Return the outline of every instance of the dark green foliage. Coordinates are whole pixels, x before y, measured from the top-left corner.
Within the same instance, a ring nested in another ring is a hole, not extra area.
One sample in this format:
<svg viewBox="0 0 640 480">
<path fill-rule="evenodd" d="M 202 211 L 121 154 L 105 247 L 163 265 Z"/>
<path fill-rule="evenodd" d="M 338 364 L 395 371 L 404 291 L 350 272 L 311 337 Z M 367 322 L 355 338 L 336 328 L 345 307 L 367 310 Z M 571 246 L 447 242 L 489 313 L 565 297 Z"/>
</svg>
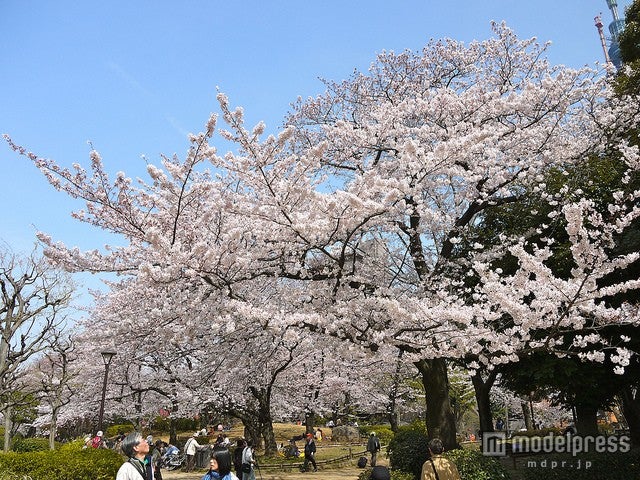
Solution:
<svg viewBox="0 0 640 480">
<path fill-rule="evenodd" d="M 636 0 L 625 10 L 625 29 L 619 39 L 620 50 L 622 58 L 625 63 L 630 63 L 640 59 L 640 1 Z"/>
<path fill-rule="evenodd" d="M 510 475 L 499 461 L 492 457 L 485 456 L 479 451 L 463 449 L 456 449 L 444 453 L 443 456 L 453 462 L 459 470 L 462 480 L 492 480 L 509 479 Z"/>
<path fill-rule="evenodd" d="M 415 423 L 409 426 L 400 427 L 394 438 L 390 441 L 388 448 L 391 468 L 395 470 L 400 470 L 411 473 L 415 478 L 419 477 L 423 463 L 426 461 L 428 452 L 428 440 L 424 424 L 419 423 Z"/>
<path fill-rule="evenodd" d="M 524 480 L 537 480 L 543 478 L 547 480 L 598 480 L 602 479 L 613 480 L 627 480 L 640 478 L 640 450 L 635 450 L 627 453 L 595 453 L 572 456 L 568 454 L 562 455 L 543 455 L 529 457 L 523 464 Z"/>
<path fill-rule="evenodd" d="M 194 432 L 199 429 L 198 421 L 190 418 L 180 418 L 174 420 L 174 428 L 178 431 L 185 431 L 189 430 Z"/>
<path fill-rule="evenodd" d="M 418 422 L 409 426 L 401 427 L 389 444 L 389 455 L 392 474 L 392 479 L 394 471 L 402 471 L 410 474 L 416 479 L 420 478 L 422 467 L 427 458 L 428 452 L 428 440 L 424 424 Z M 510 478 L 508 473 L 497 459 L 488 457 L 477 451 L 462 449 L 456 449 L 444 453 L 444 457 L 455 463 L 461 474 L 462 480 L 506 480 Z M 358 478 L 363 479 L 362 475 Z"/>
<path fill-rule="evenodd" d="M 105 436 L 108 438 L 112 438 L 121 433 L 127 434 L 135 431 L 134 425 L 129 423 L 130 424 L 123 424 L 113 425 L 108 427 L 105 432 Z"/>
<path fill-rule="evenodd" d="M 18 438 L 13 442 L 12 450 L 17 453 L 33 452 L 38 451 L 45 451 L 49 450 L 49 440 L 46 438 Z"/>
<path fill-rule="evenodd" d="M 377 437 L 379 438 L 380 443 L 384 445 L 388 445 L 391 440 L 394 436 L 394 433 L 388 425 L 372 425 L 370 426 L 363 426 L 359 428 L 360 434 L 364 437 L 368 437 L 371 432 L 375 432 Z"/>
<path fill-rule="evenodd" d="M 8 471 L 30 476 L 34 479 L 80 480 L 113 480 L 123 460 L 122 456 L 108 449 L 88 449 L 80 450 L 67 449 L 58 451 L 0 454 L 0 471 Z"/>
<path fill-rule="evenodd" d="M 410 473 L 398 470 L 390 470 L 390 474 L 391 480 L 414 480 L 414 476 Z M 372 467 L 366 467 L 358 476 L 358 480 L 369 480 L 372 471 Z"/>
</svg>

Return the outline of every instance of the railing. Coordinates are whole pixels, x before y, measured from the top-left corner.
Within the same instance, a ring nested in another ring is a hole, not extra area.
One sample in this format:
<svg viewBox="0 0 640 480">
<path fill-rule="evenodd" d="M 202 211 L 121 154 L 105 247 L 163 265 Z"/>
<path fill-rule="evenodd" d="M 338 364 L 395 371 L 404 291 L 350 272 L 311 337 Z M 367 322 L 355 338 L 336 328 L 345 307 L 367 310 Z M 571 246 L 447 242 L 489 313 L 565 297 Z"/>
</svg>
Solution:
<svg viewBox="0 0 640 480">
<path fill-rule="evenodd" d="M 349 462 L 356 458 L 367 455 L 366 447 L 364 450 L 355 450 L 350 446 L 347 453 L 338 457 L 324 460 L 316 460 L 316 464 L 319 466 L 340 464 Z M 271 463 L 257 466 L 259 470 L 276 470 L 283 471 L 298 470 L 303 468 L 305 462 L 297 462 L 293 463 L 289 462 L 283 462 L 279 463 Z M 362 446 L 358 446 L 358 448 L 362 448 Z"/>
</svg>

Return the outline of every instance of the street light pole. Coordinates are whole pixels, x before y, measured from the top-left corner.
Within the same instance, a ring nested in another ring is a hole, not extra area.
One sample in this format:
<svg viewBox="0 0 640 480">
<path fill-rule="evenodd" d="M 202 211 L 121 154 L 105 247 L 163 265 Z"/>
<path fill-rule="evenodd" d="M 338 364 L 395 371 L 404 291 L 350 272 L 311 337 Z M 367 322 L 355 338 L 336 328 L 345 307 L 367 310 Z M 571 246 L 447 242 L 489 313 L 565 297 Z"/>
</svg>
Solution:
<svg viewBox="0 0 640 480">
<path fill-rule="evenodd" d="M 103 419 L 106 394 L 108 374 L 109 368 L 112 358 L 116 355 L 116 351 L 103 351 L 101 353 L 105 367 L 105 371 L 104 376 L 101 401 L 98 418 L 98 429 L 99 431 L 103 430 Z"/>
</svg>

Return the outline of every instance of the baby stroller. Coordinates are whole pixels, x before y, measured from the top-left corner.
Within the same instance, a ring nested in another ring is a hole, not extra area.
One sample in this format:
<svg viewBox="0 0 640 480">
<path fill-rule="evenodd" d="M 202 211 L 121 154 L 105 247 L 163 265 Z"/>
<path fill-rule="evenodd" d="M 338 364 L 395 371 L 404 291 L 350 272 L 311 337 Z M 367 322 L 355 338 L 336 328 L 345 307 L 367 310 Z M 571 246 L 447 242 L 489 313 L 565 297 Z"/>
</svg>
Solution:
<svg viewBox="0 0 640 480">
<path fill-rule="evenodd" d="M 175 470 L 181 467 L 185 464 L 186 460 L 186 454 L 177 453 L 173 453 L 166 456 L 162 458 L 161 468 L 165 468 L 170 471 Z"/>
</svg>

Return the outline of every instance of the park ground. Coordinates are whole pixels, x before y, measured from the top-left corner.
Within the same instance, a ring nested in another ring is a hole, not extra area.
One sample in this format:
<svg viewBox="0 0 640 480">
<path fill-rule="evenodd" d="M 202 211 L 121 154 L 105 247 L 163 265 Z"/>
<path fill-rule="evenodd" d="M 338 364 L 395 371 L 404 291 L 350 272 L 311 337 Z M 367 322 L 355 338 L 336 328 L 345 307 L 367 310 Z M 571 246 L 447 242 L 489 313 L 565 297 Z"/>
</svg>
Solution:
<svg viewBox="0 0 640 480">
<path fill-rule="evenodd" d="M 362 470 L 353 465 L 345 466 L 328 469 L 321 469 L 317 472 L 309 472 L 303 473 L 295 470 L 287 471 L 274 471 L 273 469 L 263 472 L 256 470 L 256 480 L 294 480 L 307 478 L 311 479 L 316 478 L 324 480 L 355 480 Z M 179 471 L 166 471 L 162 470 L 163 480 L 200 480 L 205 472 L 202 471 L 187 473 Z M 379 464 L 384 464 L 380 461 Z"/>
<path fill-rule="evenodd" d="M 315 477 L 325 480 L 355 480 L 362 471 L 356 464 L 358 454 L 352 459 L 338 465 L 336 464 L 323 465 L 322 455 L 319 451 L 319 459 L 318 472 L 301 472 L 295 467 L 286 470 L 273 467 L 256 470 L 256 480 L 290 480 L 307 478 L 311 479 Z M 302 434 L 305 430 L 304 426 L 292 424 L 281 424 L 275 423 L 274 432 L 279 443 L 284 443 L 293 436 Z M 207 471 L 203 469 L 196 469 L 196 471 L 187 473 L 180 470 L 169 471 L 162 469 L 162 480 L 200 480 Z M 231 429 L 228 434 L 232 441 L 242 435 L 242 426 Z M 389 465 L 388 460 L 382 453 L 378 458 L 378 465 Z M 365 445 L 357 446 L 353 445 L 353 453 L 360 452 L 365 449 Z M 325 442 L 320 442 L 319 450 L 324 450 L 328 446 L 332 450 Z M 331 436 L 332 430 L 328 428 L 322 427 L 326 435 Z M 169 438 L 162 435 L 157 437 L 166 441 Z"/>
</svg>

